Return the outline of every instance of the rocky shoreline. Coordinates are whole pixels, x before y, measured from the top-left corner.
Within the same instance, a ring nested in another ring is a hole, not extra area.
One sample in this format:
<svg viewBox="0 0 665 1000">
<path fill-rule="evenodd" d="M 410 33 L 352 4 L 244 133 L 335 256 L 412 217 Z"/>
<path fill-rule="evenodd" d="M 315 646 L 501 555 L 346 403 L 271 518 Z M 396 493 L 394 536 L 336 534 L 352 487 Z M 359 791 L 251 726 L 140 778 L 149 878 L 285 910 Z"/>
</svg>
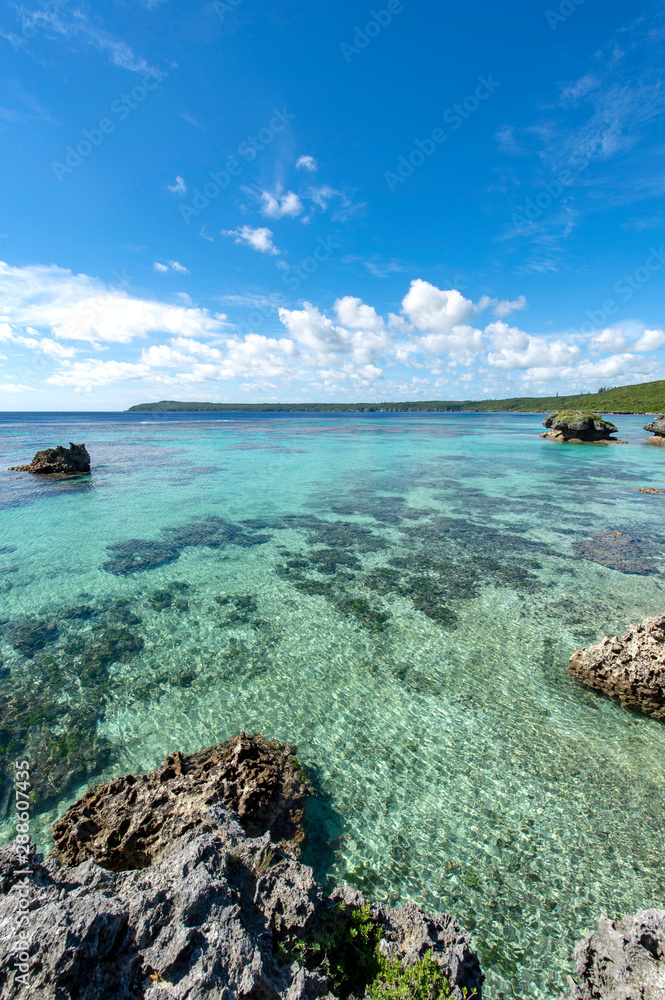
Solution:
<svg viewBox="0 0 665 1000">
<path fill-rule="evenodd" d="M 176 752 L 150 775 L 124 777 L 90 790 L 53 825 L 55 848 L 46 860 L 20 838 L 0 851 L 0 927 L 0 998 L 42 996 L 68 1000 L 154 1000 L 167 995 L 179 1000 L 315 1000 L 481 999 L 484 975 L 470 939 L 451 914 L 428 914 L 411 902 L 396 908 L 369 902 L 361 893 L 340 885 L 327 894 L 297 857 L 306 799 L 313 791 L 292 746 L 241 733 L 224 744 L 187 756 Z M 661 1000 L 665 993 L 665 910 L 650 910 L 614 923 L 602 917 L 597 931 L 578 944 L 568 1000 Z M 23 951 L 17 952 L 11 934 L 19 897 L 27 928 Z"/>
</svg>

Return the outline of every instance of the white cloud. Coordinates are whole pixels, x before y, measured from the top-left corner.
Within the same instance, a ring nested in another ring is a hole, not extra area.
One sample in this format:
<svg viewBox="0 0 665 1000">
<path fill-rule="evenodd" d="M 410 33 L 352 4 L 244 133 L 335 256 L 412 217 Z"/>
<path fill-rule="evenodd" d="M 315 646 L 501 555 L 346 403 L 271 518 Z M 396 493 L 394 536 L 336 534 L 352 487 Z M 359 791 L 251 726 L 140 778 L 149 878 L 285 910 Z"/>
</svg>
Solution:
<svg viewBox="0 0 665 1000">
<path fill-rule="evenodd" d="M 625 336 L 623 330 L 619 327 L 613 327 L 604 329 L 589 340 L 587 345 L 589 352 L 594 355 L 605 353 L 613 353 L 620 350 L 626 346 Z"/>
<path fill-rule="evenodd" d="M 506 318 L 511 312 L 525 309 L 527 306 L 527 301 L 524 295 L 520 295 L 517 299 L 511 301 L 509 300 L 499 300 L 494 306 L 493 311 L 494 315 L 500 318 Z"/>
<path fill-rule="evenodd" d="M 314 157 L 310 155 L 301 155 L 296 162 L 296 169 L 301 170 L 305 170 L 309 172 L 316 172 L 318 165 Z"/>
<path fill-rule="evenodd" d="M 334 326 L 331 320 L 318 311 L 311 303 L 305 302 L 302 310 L 289 310 L 283 307 L 278 310 L 280 319 L 294 340 L 314 350 L 320 354 L 338 353 L 348 351 L 351 345 L 351 339 L 347 331 L 342 328 Z"/>
<path fill-rule="evenodd" d="M 112 343 L 125 344 L 154 332 L 195 337 L 218 335 L 226 326 L 225 317 L 220 314 L 210 315 L 206 309 L 177 306 L 157 301 L 133 297 L 94 278 L 52 265 L 33 265 L 25 267 L 13 267 L 0 261 L 0 320 L 21 327 L 29 326 L 48 330 L 56 340 L 80 340 L 95 344 Z"/>
<path fill-rule="evenodd" d="M 361 299 L 350 296 L 346 296 L 336 300 L 334 307 L 339 320 L 345 327 L 353 329 L 380 330 L 384 329 L 384 320 L 378 316 L 374 308 L 363 303 Z"/>
<path fill-rule="evenodd" d="M 562 368 L 572 365 L 580 359 L 582 351 L 578 345 L 571 345 L 560 339 L 548 339 L 530 335 L 501 321 L 487 325 L 485 331 L 497 351 L 487 353 L 487 362 L 494 367 L 505 370 L 544 368 Z"/>
<path fill-rule="evenodd" d="M 170 270 L 178 273 L 189 274 L 189 269 L 177 261 L 173 260 L 169 260 L 166 264 L 154 261 L 153 266 L 155 270 L 161 273 L 166 273 Z"/>
<path fill-rule="evenodd" d="M 167 185 L 168 190 L 174 194 L 179 195 L 185 195 L 187 191 L 187 185 L 181 175 L 177 175 L 174 185 Z"/>
<path fill-rule="evenodd" d="M 630 344 L 630 349 L 640 352 L 654 351 L 660 349 L 665 343 L 665 331 L 661 329 L 645 329 L 641 338 L 634 343 Z"/>
<path fill-rule="evenodd" d="M 137 56 L 128 44 L 114 37 L 92 21 L 83 7 L 78 5 L 67 9 L 62 2 L 58 4 L 46 4 L 32 10 L 16 5 L 21 17 L 24 37 L 10 36 L 20 44 L 31 35 L 26 34 L 26 28 L 32 28 L 52 39 L 64 38 L 70 41 L 79 40 L 93 49 L 104 53 L 112 65 L 137 73 L 144 74 L 150 73 L 152 69 L 143 57 Z"/>
<path fill-rule="evenodd" d="M 261 214 L 270 218 L 279 219 L 285 217 L 294 217 L 302 213 L 303 207 L 301 200 L 296 193 L 292 191 L 288 191 L 284 194 L 278 193 L 274 195 L 267 191 L 261 191 Z"/>
<path fill-rule="evenodd" d="M 402 312 L 418 330 L 448 332 L 455 326 L 466 323 L 474 313 L 473 303 L 464 297 L 455 289 L 444 291 L 421 279 L 416 279 L 411 282 L 410 289 L 402 301 Z"/>
<path fill-rule="evenodd" d="M 234 230 L 224 230 L 220 233 L 225 236 L 232 237 L 237 244 L 242 244 L 247 245 L 261 253 L 269 253 L 275 255 L 280 253 L 279 249 L 275 246 L 272 240 L 273 234 L 271 230 L 265 227 L 253 228 L 247 225 L 245 225 Z"/>
<path fill-rule="evenodd" d="M 29 386 L 20 384 L 13 383 L 8 384 L 0 384 L 0 392 L 12 392 L 35 391 L 42 391 L 37 389 L 33 386 Z"/>
</svg>

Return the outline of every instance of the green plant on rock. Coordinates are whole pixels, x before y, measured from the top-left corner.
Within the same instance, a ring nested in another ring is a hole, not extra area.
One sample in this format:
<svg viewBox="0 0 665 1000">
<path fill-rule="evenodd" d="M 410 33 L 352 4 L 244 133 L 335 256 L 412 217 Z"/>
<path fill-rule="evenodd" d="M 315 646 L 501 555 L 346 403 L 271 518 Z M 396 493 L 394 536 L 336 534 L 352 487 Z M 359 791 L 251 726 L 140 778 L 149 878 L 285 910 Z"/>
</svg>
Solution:
<svg viewBox="0 0 665 1000">
<path fill-rule="evenodd" d="M 452 996 L 449 982 L 442 969 L 433 959 L 431 952 L 427 952 L 423 957 L 413 964 L 404 968 L 399 957 L 389 958 L 379 957 L 379 971 L 374 980 L 367 985 L 367 996 L 373 1000 L 448 1000 Z M 467 990 L 463 988 L 463 996 L 471 999 L 477 993 L 468 994 Z"/>
</svg>

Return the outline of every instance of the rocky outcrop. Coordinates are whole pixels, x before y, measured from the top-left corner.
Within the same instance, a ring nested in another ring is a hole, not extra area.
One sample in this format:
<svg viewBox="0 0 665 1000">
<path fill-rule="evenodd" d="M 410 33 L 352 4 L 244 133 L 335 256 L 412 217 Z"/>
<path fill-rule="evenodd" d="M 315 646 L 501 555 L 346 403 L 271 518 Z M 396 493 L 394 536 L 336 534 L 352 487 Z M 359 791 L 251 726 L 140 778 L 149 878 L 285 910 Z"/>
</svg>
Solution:
<svg viewBox="0 0 665 1000">
<path fill-rule="evenodd" d="M 576 977 L 569 977 L 570 994 L 560 1000 L 662 1000 L 665 996 L 665 910 L 642 910 L 617 922 L 604 917 L 599 921 L 598 931 L 590 935 L 577 945 L 574 954 Z"/>
<path fill-rule="evenodd" d="M 665 722 L 665 615 L 648 618 L 641 624 L 630 628 L 622 638 L 605 637 L 597 644 L 584 649 L 576 649 L 570 658 L 569 672 L 586 684 L 620 700 L 624 706 L 638 709 Z"/>
<path fill-rule="evenodd" d="M 10 468 L 9 471 L 24 471 L 41 475 L 64 476 L 75 476 L 90 473 L 90 456 L 84 444 L 75 444 L 70 442 L 69 449 L 59 445 L 54 449 L 47 449 L 36 453 L 31 463 Z"/>
<path fill-rule="evenodd" d="M 579 443 L 590 442 L 601 442 L 618 441 L 609 435 L 616 433 L 617 429 L 611 422 L 604 420 L 600 414 L 579 411 L 553 413 L 544 420 L 542 425 L 549 429 L 542 437 L 561 442 Z"/>
<path fill-rule="evenodd" d="M 145 868 L 154 862 L 175 839 L 200 825 L 209 807 L 219 803 L 232 810 L 248 835 L 257 836 L 269 832 L 273 840 L 298 844 L 303 838 L 302 822 L 306 801 L 313 790 L 297 760 L 294 746 L 241 733 L 225 743 L 188 756 L 178 752 L 167 757 L 164 764 L 148 775 L 118 777 L 108 784 L 91 788 L 54 823 L 52 830 L 56 856 L 65 865 L 78 865 L 92 857 L 101 867 L 114 871 Z"/>
<path fill-rule="evenodd" d="M 644 426 L 644 430 L 652 434 L 652 437 L 648 439 L 650 443 L 661 445 L 665 445 L 665 417 L 661 414 L 657 419 Z"/>
<path fill-rule="evenodd" d="M 254 830 L 297 826 L 306 782 L 297 775 L 293 748 L 242 734 L 227 744 L 189 757 L 174 753 L 154 774 L 107 785 L 106 800 L 84 796 L 55 827 L 61 846 L 45 861 L 27 844 L 24 853 L 14 843 L 0 850 L 0 926 L 10 932 L 0 935 L 0 998 L 56 997 L 60 1000 L 158 1000 L 166 995 L 176 1000 L 305 1000 L 362 997 L 368 984 L 385 975 L 386 964 L 418 969 L 439 982 L 445 978 L 456 1000 L 468 995 L 480 1000 L 483 977 L 477 956 L 471 951 L 468 937 L 450 915 L 427 915 L 411 902 L 396 909 L 368 902 L 360 893 L 342 886 L 326 895 L 310 868 L 300 863 L 288 847 L 276 844 L 268 831 L 252 836 Z M 18 947 L 10 930 L 17 934 L 17 914 L 25 914 L 23 941 Z M 61 864 L 63 856 L 78 861 L 86 854 L 88 859 L 72 867 Z M 240 808 L 237 817 L 223 804 L 231 800 Z M 270 776 L 262 783 L 259 759 Z M 106 824 L 103 834 L 98 825 L 103 811 Z M 152 825 L 147 809 L 151 802 L 154 815 Z"/>
</svg>

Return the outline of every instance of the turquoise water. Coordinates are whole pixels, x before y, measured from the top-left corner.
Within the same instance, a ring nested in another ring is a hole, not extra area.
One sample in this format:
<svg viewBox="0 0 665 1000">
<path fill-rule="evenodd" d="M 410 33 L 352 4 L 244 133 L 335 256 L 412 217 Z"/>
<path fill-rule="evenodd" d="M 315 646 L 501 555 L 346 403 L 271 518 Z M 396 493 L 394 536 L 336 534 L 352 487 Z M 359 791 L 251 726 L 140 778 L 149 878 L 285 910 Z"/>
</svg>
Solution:
<svg viewBox="0 0 665 1000">
<path fill-rule="evenodd" d="M 0 472 L 0 682 L 3 761 L 30 757 L 37 796 L 32 834 L 47 847 L 49 823 L 90 783 L 118 773 L 147 771 L 176 748 L 188 753 L 246 729 L 295 743 L 320 792 L 308 809 L 308 860 L 322 877 L 346 881 L 376 900 L 405 900 L 456 913 L 482 954 L 488 998 L 555 998 L 563 989 L 575 942 L 606 914 L 664 905 L 665 728 L 583 688 L 566 674 L 571 650 L 663 610 L 660 600 L 665 549 L 664 496 L 639 494 L 638 487 L 665 487 L 665 451 L 645 444 L 641 417 L 616 417 L 624 446 L 560 446 L 539 438 L 541 416 L 508 414 L 319 416 L 114 414 L 2 416 L 2 468 L 28 460 L 39 447 L 85 440 L 95 465 L 90 481 L 51 483 L 18 473 Z"/>
</svg>

